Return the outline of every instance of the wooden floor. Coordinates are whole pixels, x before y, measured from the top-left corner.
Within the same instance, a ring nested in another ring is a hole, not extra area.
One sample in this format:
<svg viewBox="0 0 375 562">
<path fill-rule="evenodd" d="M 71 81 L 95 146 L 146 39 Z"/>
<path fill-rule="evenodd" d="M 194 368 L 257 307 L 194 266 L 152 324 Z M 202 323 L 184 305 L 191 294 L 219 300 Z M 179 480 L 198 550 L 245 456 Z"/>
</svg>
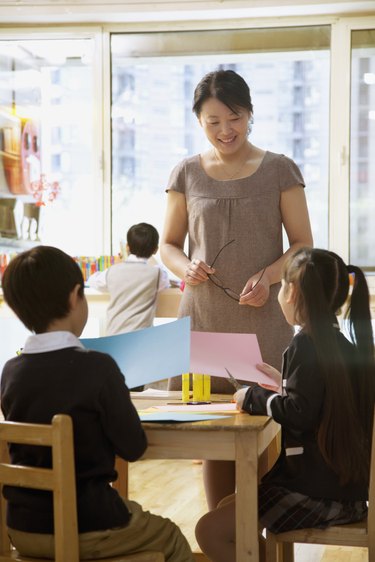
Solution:
<svg viewBox="0 0 375 562">
<path fill-rule="evenodd" d="M 175 461 L 163 460 L 144 460 L 129 465 L 129 497 L 141 503 L 144 508 L 161 515 L 168 517 L 178 524 L 187 538 L 194 552 L 199 551 L 194 534 L 195 523 L 207 510 L 202 481 L 202 465 L 191 461 L 179 460 Z M 295 545 L 295 562 L 368 562 L 367 549 L 339 547 L 327 547 L 315 545 Z"/>
</svg>

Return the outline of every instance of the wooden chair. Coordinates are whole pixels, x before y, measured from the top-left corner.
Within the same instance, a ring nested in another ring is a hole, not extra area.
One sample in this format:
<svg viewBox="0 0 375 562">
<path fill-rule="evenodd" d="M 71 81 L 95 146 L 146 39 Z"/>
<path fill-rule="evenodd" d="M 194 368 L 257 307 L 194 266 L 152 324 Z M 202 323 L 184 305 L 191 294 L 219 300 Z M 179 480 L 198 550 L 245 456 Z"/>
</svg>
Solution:
<svg viewBox="0 0 375 562">
<path fill-rule="evenodd" d="M 301 543 L 344 546 L 363 547 L 368 548 L 368 558 L 369 562 L 375 562 L 375 416 L 374 418 L 371 460 L 370 470 L 369 501 L 368 517 L 363 521 L 357 523 L 332 526 L 325 529 L 311 528 L 296 530 L 275 534 L 267 531 L 266 540 L 266 556 L 267 562 L 294 562 L 294 543 Z"/>
<path fill-rule="evenodd" d="M 79 549 L 76 502 L 75 471 L 74 464 L 72 419 L 66 415 L 55 415 L 52 421 L 52 425 L 30 424 L 10 422 L 0 422 L 0 479 L 1 489 L 4 484 L 53 491 L 55 537 L 55 562 L 79 562 Z M 14 465 L 8 464 L 7 443 L 16 443 L 43 446 L 48 446 L 52 448 L 52 469 Z M 7 534 L 5 519 L 5 500 L 0 492 L 1 501 L 0 520 L 0 562 L 45 562 L 45 560 L 20 556 L 11 546 Z M 165 562 L 163 553 L 148 551 L 131 555 L 126 555 L 102 559 L 101 562 Z"/>
</svg>

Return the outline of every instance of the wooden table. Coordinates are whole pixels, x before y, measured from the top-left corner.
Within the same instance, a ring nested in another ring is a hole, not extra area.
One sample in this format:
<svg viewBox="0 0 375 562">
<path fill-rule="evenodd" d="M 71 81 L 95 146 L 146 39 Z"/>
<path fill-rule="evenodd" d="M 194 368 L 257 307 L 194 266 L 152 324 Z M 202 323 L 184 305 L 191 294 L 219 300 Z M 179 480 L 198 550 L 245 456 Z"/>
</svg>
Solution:
<svg viewBox="0 0 375 562">
<path fill-rule="evenodd" d="M 251 416 L 247 414 L 227 415 L 225 418 L 191 423 L 143 423 L 148 440 L 148 448 L 143 458 L 150 459 L 187 459 L 234 460 L 236 464 L 236 482 L 237 488 L 236 511 L 236 562 L 258 562 L 259 558 L 258 539 L 258 459 L 279 432 L 279 425 L 270 418 L 265 416 Z M 150 406 L 150 402 L 139 398 L 134 398 L 134 402 L 138 409 Z"/>
</svg>

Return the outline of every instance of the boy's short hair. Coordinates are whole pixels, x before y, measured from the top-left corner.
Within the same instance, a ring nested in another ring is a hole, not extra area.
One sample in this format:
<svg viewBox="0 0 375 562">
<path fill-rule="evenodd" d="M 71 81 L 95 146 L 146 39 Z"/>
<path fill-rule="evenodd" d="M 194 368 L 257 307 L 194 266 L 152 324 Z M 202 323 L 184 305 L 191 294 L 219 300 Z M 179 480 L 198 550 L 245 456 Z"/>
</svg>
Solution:
<svg viewBox="0 0 375 562">
<path fill-rule="evenodd" d="M 159 242 L 159 235 L 155 227 L 146 223 L 140 223 L 132 226 L 127 233 L 127 242 L 131 253 L 138 257 L 149 258 L 156 252 Z"/>
<path fill-rule="evenodd" d="M 76 262 L 68 255 L 59 249 L 54 247 L 40 245 L 30 250 L 23 252 L 11 260 L 2 277 L 2 286 L 5 301 L 27 328 L 36 333 L 45 332 L 52 321 L 66 317 L 70 311 L 69 300 L 69 295 L 76 285 L 80 285 L 79 295 L 83 298 L 84 290 L 84 281 L 82 273 Z"/>
</svg>

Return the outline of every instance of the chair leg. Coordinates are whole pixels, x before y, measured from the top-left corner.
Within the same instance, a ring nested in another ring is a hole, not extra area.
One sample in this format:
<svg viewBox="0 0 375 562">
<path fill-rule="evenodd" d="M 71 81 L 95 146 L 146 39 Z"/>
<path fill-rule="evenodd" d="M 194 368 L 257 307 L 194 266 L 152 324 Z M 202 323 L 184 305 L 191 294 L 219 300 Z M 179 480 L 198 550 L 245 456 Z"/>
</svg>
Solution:
<svg viewBox="0 0 375 562">
<path fill-rule="evenodd" d="M 294 562 L 294 543 L 290 543 L 284 542 L 286 543 L 282 543 L 282 562 Z"/>
<path fill-rule="evenodd" d="M 286 543 L 281 543 L 277 541 L 277 535 L 267 531 L 266 538 L 266 562 L 294 562 L 294 544 L 285 542 Z"/>
<path fill-rule="evenodd" d="M 267 562 L 279 562 L 280 559 L 279 554 L 279 546 L 280 546 L 277 542 L 276 535 L 267 531 L 266 534 L 266 558 Z"/>
</svg>

